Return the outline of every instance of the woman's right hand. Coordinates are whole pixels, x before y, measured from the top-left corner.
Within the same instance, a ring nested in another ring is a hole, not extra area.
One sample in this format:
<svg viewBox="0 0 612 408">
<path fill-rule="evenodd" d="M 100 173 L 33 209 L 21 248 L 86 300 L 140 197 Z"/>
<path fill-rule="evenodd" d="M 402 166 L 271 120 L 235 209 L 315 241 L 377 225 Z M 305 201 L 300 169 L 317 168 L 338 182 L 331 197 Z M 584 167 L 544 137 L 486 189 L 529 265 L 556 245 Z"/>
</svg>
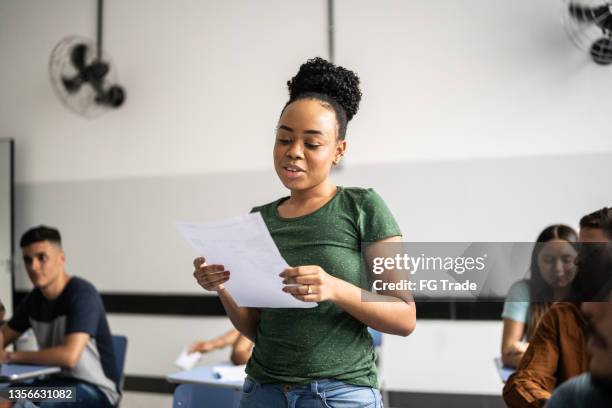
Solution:
<svg viewBox="0 0 612 408">
<path fill-rule="evenodd" d="M 211 291 L 219 291 L 224 289 L 223 283 L 227 282 L 229 280 L 230 272 L 225 270 L 224 265 L 207 265 L 203 257 L 194 258 L 193 264 L 195 268 L 193 275 L 196 279 L 199 285 L 205 289 Z"/>
</svg>

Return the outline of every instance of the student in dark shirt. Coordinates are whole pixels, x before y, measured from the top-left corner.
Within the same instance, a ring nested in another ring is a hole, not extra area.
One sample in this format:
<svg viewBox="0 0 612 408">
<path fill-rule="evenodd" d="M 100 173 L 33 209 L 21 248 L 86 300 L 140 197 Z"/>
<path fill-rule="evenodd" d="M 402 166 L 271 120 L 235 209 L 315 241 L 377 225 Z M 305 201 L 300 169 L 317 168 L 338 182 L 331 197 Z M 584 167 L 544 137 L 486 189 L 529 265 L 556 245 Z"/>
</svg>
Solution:
<svg viewBox="0 0 612 408">
<path fill-rule="evenodd" d="M 44 226 L 40 226 L 27 231 L 21 238 L 21 245 L 25 267 L 34 288 L 17 309 L 13 317 L 0 328 L 0 362 L 62 366 L 62 373 L 58 376 L 38 381 L 28 386 L 76 387 L 76 402 L 64 403 L 66 407 L 112 407 L 119 401 L 119 394 L 117 384 L 119 380 L 116 368 L 111 335 L 101 299 L 93 285 L 81 278 L 69 276 L 65 271 L 65 256 L 61 244 L 61 238 L 58 230 Z M 33 330 L 39 346 L 39 351 L 8 352 L 3 349 L 29 328 Z M 61 402 L 49 402 L 36 403 L 41 408 L 55 408 L 64 407 Z"/>
</svg>

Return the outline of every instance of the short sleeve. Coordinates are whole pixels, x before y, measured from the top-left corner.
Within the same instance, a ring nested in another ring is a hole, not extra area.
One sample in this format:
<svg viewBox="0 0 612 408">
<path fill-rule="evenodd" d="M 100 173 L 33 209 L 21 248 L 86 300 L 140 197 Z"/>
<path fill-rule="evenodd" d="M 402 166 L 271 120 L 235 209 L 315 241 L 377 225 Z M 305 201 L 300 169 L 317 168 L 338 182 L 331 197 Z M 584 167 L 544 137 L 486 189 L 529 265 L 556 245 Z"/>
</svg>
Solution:
<svg viewBox="0 0 612 408">
<path fill-rule="evenodd" d="M 529 296 L 529 287 L 525 281 L 521 281 L 516 283 L 511 287 L 503 307 L 502 318 L 511 320 L 522 323 L 527 324 L 529 320 L 530 309 Z"/>
<path fill-rule="evenodd" d="M 14 315 L 12 317 L 8 322 L 8 327 L 13 330 L 19 333 L 23 333 L 30 328 L 30 324 L 28 310 L 28 305 L 29 295 L 21 303 L 15 311 Z"/>
<path fill-rule="evenodd" d="M 375 242 L 387 238 L 395 236 L 402 236 L 401 231 L 391 212 L 382 198 L 372 189 L 368 189 L 359 208 L 358 221 L 358 226 L 360 233 L 362 242 Z"/>
<path fill-rule="evenodd" d="M 81 332 L 86 333 L 92 336 L 96 335 L 101 315 L 104 313 L 101 299 L 93 287 L 83 285 L 73 290 L 69 299 L 66 327 L 66 334 Z"/>
</svg>

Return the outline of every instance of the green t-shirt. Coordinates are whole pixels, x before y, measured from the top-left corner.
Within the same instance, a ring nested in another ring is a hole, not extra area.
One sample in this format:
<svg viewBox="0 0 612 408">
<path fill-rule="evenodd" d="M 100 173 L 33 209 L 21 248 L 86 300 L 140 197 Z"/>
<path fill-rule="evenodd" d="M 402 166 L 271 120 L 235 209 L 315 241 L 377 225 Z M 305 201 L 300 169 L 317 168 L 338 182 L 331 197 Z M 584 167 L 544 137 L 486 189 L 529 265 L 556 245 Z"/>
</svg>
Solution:
<svg viewBox="0 0 612 408">
<path fill-rule="evenodd" d="M 377 387 L 377 377 L 372 340 L 365 325 L 331 302 L 324 301 L 314 308 L 302 309 L 282 309 L 262 308 L 252 356 L 248 363 L 246 372 L 257 381 L 265 383 L 306 383 L 325 378 L 332 378 L 356 385 Z M 331 275 L 363 288 L 368 289 L 368 280 L 362 264 L 361 244 L 401 235 L 400 229 L 382 198 L 372 189 L 338 187 L 336 195 L 321 208 L 308 215 L 287 219 L 279 216 L 277 208 L 288 196 L 263 206 L 254 208 L 251 212 L 260 212 L 280 252 L 290 266 L 318 265 Z"/>
</svg>

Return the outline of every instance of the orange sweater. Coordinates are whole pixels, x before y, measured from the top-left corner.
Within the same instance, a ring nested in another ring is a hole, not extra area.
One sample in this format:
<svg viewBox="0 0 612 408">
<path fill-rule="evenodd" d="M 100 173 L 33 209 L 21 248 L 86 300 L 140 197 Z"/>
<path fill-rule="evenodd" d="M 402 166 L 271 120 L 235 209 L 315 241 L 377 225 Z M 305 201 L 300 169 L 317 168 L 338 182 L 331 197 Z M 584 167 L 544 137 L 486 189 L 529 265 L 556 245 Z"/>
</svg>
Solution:
<svg viewBox="0 0 612 408">
<path fill-rule="evenodd" d="M 516 372 L 507 381 L 503 390 L 503 397 L 509 408 L 541 408 L 550 397 L 554 388 L 563 382 L 586 371 L 588 367 L 588 360 L 585 349 L 586 343 L 586 337 L 585 332 L 586 324 L 577 304 L 567 302 L 555 303 L 541 319 L 528 348 L 520 362 Z"/>
</svg>

